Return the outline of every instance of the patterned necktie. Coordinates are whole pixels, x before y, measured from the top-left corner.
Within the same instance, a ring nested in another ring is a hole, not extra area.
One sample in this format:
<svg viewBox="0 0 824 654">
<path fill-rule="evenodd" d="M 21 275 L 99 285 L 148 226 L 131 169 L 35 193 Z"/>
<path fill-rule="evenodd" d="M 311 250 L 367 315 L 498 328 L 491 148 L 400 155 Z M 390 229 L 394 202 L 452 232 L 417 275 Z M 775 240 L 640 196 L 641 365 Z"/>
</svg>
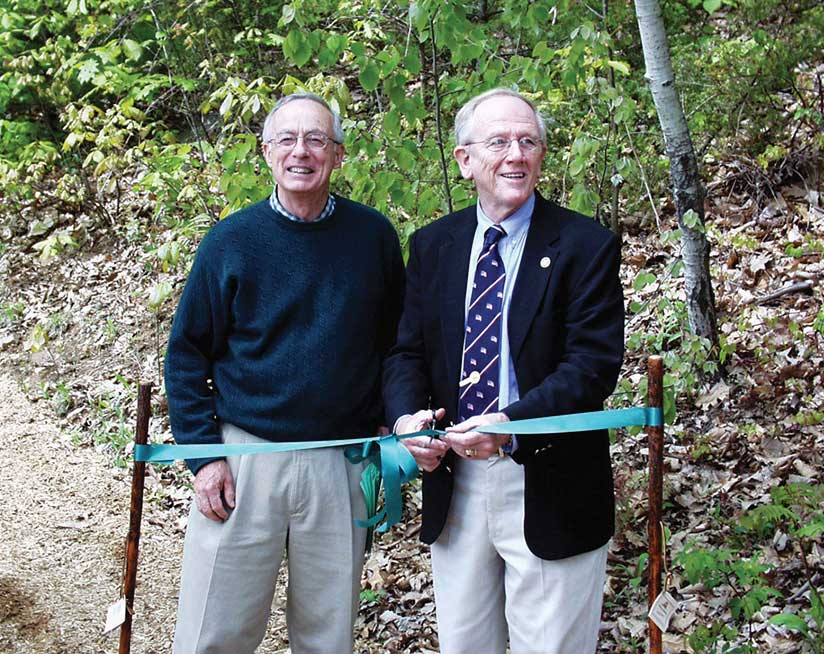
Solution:
<svg viewBox="0 0 824 654">
<path fill-rule="evenodd" d="M 478 259 L 466 321 L 462 373 L 459 391 L 459 413 L 461 422 L 473 416 L 497 411 L 499 394 L 499 364 L 503 295 L 506 273 L 498 249 L 498 240 L 507 234 L 500 225 L 492 225 L 485 233 L 482 251 Z"/>
</svg>

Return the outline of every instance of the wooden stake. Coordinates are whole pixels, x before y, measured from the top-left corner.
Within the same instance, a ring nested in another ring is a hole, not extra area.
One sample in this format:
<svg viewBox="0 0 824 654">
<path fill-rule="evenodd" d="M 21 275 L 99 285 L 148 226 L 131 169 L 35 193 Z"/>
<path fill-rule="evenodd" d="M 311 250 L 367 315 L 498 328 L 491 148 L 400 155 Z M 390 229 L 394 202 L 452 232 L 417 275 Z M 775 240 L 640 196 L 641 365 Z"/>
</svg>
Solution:
<svg viewBox="0 0 824 654">
<path fill-rule="evenodd" d="M 126 564 L 123 582 L 123 591 L 126 601 L 126 611 L 125 620 L 121 627 L 119 649 L 119 654 L 129 654 L 131 646 L 132 618 L 137 569 L 145 479 L 145 462 L 134 461 L 130 510 L 130 521 L 126 551 Z M 135 445 L 147 445 L 149 420 L 151 409 L 151 383 L 141 383 L 139 386 L 138 399 L 137 422 L 135 436 Z"/>
<path fill-rule="evenodd" d="M 662 530 L 663 456 L 663 438 L 664 430 L 663 425 L 659 427 L 648 426 L 646 430 L 648 438 L 649 464 L 648 501 L 649 582 L 648 587 L 648 606 L 650 607 L 661 592 L 662 552 Z M 649 356 L 648 361 L 648 407 L 659 408 L 663 411 L 663 361 L 661 356 Z M 649 654 L 662 654 L 662 633 L 652 620 L 648 620 L 649 636 Z"/>
</svg>

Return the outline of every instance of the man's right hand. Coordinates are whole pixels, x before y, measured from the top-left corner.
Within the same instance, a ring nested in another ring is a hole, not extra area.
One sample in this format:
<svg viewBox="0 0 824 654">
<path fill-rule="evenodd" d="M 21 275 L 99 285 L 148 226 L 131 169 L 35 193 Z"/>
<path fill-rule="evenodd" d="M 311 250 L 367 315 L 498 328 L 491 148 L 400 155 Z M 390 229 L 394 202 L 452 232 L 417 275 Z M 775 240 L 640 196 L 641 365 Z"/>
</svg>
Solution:
<svg viewBox="0 0 824 654">
<path fill-rule="evenodd" d="M 427 437 L 406 438 L 400 441 L 409 451 L 415 459 L 418 467 L 428 472 L 435 470 L 440 464 L 442 458 L 450 448 L 448 444 L 440 440 Z M 445 409 L 441 408 L 435 411 L 429 410 L 421 410 L 411 415 L 404 416 L 397 421 L 395 432 L 399 435 L 420 431 L 429 426 L 433 419 L 440 420 L 445 416 Z"/>
<path fill-rule="evenodd" d="M 199 469 L 195 477 L 194 484 L 195 496 L 198 508 L 203 515 L 209 519 L 218 522 L 224 522 L 229 516 L 226 506 L 233 509 L 235 505 L 235 489 L 232 474 L 228 464 L 224 459 L 210 463 Z"/>
</svg>

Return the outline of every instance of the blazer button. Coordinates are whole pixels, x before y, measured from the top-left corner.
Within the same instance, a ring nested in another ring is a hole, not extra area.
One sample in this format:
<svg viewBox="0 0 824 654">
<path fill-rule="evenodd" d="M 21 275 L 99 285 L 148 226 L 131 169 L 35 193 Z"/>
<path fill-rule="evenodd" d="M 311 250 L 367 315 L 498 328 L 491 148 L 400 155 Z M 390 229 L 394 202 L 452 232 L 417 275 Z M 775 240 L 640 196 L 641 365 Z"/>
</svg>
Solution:
<svg viewBox="0 0 824 654">
<path fill-rule="evenodd" d="M 540 267 L 544 269 L 548 268 L 551 264 L 551 260 L 550 257 L 543 257 L 540 261 Z"/>
</svg>

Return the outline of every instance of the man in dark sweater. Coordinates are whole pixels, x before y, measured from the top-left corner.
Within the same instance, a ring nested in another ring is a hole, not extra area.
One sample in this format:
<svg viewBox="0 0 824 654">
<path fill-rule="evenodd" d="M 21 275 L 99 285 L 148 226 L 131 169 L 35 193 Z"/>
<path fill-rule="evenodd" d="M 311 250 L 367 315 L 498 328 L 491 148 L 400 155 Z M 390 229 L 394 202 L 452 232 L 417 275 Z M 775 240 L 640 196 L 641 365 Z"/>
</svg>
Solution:
<svg viewBox="0 0 824 654">
<path fill-rule="evenodd" d="M 263 153 L 277 183 L 269 199 L 232 214 L 211 229 L 199 247 L 174 320 L 164 367 L 172 430 L 178 443 L 251 443 L 265 441 L 328 440 L 374 434 L 383 421 L 380 393 L 381 362 L 392 342 L 403 298 L 403 265 L 397 234 L 379 212 L 329 192 L 331 172 L 342 164 L 343 134 L 339 116 L 318 96 L 303 94 L 282 97 L 265 121 Z M 292 653 L 350 654 L 364 550 L 364 530 L 353 525 L 353 519 L 366 517 L 357 468 L 347 464 L 339 447 L 292 452 L 190 461 L 196 494 L 187 529 L 174 653 L 216 652 L 251 654 L 265 635 L 279 564 L 288 549 L 287 622 Z"/>
</svg>

